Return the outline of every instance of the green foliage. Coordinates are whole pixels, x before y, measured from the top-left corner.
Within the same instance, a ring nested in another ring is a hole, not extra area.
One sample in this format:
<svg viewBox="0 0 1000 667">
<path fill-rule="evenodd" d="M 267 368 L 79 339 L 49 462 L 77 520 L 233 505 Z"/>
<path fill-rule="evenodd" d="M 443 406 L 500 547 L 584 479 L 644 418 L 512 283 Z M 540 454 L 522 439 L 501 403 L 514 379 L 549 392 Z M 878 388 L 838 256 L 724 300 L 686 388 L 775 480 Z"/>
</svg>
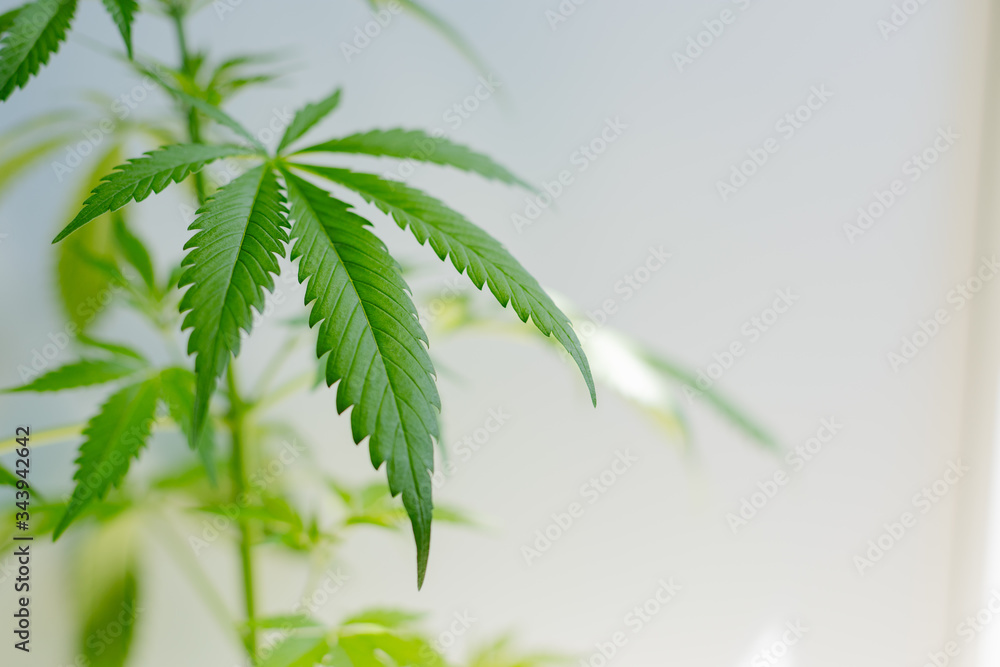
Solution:
<svg viewBox="0 0 1000 667">
<path fill-rule="evenodd" d="M 131 201 L 142 201 L 151 194 L 160 192 L 173 182 L 180 182 L 190 174 L 211 162 L 225 157 L 251 154 L 245 147 L 231 145 L 206 145 L 184 144 L 169 146 L 147 153 L 142 157 L 133 159 L 115 168 L 114 172 L 103 178 L 74 219 L 57 235 L 53 242 L 59 242 L 75 231 L 104 213 L 117 210 Z"/>
<path fill-rule="evenodd" d="M 277 148 L 279 152 L 307 133 L 311 128 L 336 109 L 339 104 L 342 90 L 338 88 L 331 95 L 316 103 L 308 104 L 298 111 L 287 128 Z"/>
<path fill-rule="evenodd" d="M 192 441 L 197 441 L 218 380 L 226 370 L 231 357 L 239 353 L 241 331 L 249 332 L 252 325 L 252 308 L 263 310 L 265 289 L 274 290 L 273 275 L 279 273 L 278 258 L 284 255 L 284 247 L 288 240 L 284 203 L 274 172 L 265 166 L 258 166 L 222 188 L 200 211 L 190 228 L 197 231 L 184 247 L 189 250 L 182 264 L 187 268 L 180 278 L 179 287 L 189 286 L 180 303 L 181 312 L 187 312 L 181 328 L 192 329 L 187 352 L 196 355 L 197 386 L 191 434 Z"/>
<path fill-rule="evenodd" d="M 146 285 L 148 289 L 155 289 L 156 284 L 154 271 L 150 255 L 142 241 L 129 230 L 121 211 L 116 211 L 112 218 L 112 227 L 117 248 L 124 260 L 136 270 Z"/>
<path fill-rule="evenodd" d="M 450 141 L 443 137 L 433 136 L 419 130 L 392 129 L 388 130 L 374 130 L 328 141 L 301 150 L 297 153 L 313 153 L 318 152 L 359 154 L 407 159 L 453 167 L 508 184 L 520 186 L 532 190 L 531 186 L 487 156 Z"/>
<path fill-rule="evenodd" d="M 81 360 L 64 365 L 40 376 L 27 384 L 5 391 L 14 392 L 51 392 L 103 384 L 128 376 L 140 369 L 136 363 L 124 363 L 118 360 L 88 359 Z"/>
<path fill-rule="evenodd" d="M 110 487 L 119 485 L 124 478 L 131 462 L 146 443 L 152 429 L 159 392 L 159 377 L 154 377 L 126 386 L 113 394 L 90 421 L 84 431 L 85 441 L 81 446 L 74 478 L 77 483 L 65 512 L 53 534 L 57 538 L 89 503 L 104 496 Z"/>
<path fill-rule="evenodd" d="M 135 14 L 139 11 L 138 3 L 134 0 L 103 0 L 103 3 L 119 30 L 123 38 L 129 58 L 133 56 L 131 29 Z"/>
<path fill-rule="evenodd" d="M 421 245 L 427 242 L 441 260 L 450 259 L 456 271 L 465 272 L 480 291 L 486 284 L 502 306 L 510 304 L 523 323 L 530 319 L 545 336 L 552 335 L 566 349 L 581 371 L 589 389 L 592 400 L 596 406 L 596 392 L 588 362 L 569 320 L 558 308 L 537 282 L 501 244 L 484 231 L 436 199 L 403 184 L 382 179 L 376 176 L 342 169 L 299 164 L 295 165 L 351 189 L 392 217 L 402 229 L 409 229 Z"/>
<path fill-rule="evenodd" d="M 368 436 L 372 463 L 377 469 L 386 461 L 390 488 L 394 494 L 401 493 L 412 521 L 418 560 L 418 586 L 423 582 L 429 550 L 432 503 L 429 471 L 433 469 L 433 439 L 439 436 L 436 410 L 440 410 L 440 399 L 433 381 L 433 367 L 424 345 L 427 341 L 397 265 L 380 241 L 366 229 L 367 221 L 319 188 L 289 173 L 285 176 L 294 221 L 292 259 L 299 259 L 299 281 L 307 282 L 306 303 L 313 303 L 309 324 L 319 324 L 317 355 L 329 354 L 326 372 L 327 384 L 339 383 L 336 405 L 339 413 L 354 405 L 350 420 L 355 443 Z"/>
<path fill-rule="evenodd" d="M 12 19 L 5 14 L 4 22 L 9 22 L 0 42 L 0 100 L 7 100 L 15 89 L 24 87 L 30 77 L 36 74 L 58 48 L 65 37 L 76 9 L 76 0 L 36 0 L 16 10 Z"/>
</svg>

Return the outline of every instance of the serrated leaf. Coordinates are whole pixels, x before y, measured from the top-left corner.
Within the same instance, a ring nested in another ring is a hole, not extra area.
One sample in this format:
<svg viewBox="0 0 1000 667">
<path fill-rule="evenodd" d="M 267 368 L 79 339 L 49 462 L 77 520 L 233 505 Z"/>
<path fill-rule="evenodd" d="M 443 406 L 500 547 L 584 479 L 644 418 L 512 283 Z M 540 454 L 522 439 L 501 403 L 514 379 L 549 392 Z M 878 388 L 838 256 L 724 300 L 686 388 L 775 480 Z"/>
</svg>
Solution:
<svg viewBox="0 0 1000 667">
<path fill-rule="evenodd" d="M 122 256 L 139 274 L 143 281 L 150 290 L 155 289 L 155 277 L 151 257 L 143 242 L 130 231 L 120 210 L 112 215 L 112 228 L 117 246 Z"/>
<path fill-rule="evenodd" d="M 53 243 L 60 241 L 98 216 L 118 209 L 133 201 L 142 201 L 151 194 L 160 192 L 172 183 L 179 183 L 191 173 L 200 169 L 209 163 L 224 157 L 254 154 L 245 147 L 228 145 L 176 144 L 148 152 L 141 156 L 116 167 L 113 172 L 103 177 L 101 183 L 93 189 L 91 196 L 85 201 L 82 209 L 70 223 L 58 234 Z"/>
<path fill-rule="evenodd" d="M 533 190 L 533 187 L 487 156 L 444 138 L 430 135 L 420 130 L 391 129 L 387 130 L 374 130 L 328 141 L 303 149 L 297 153 L 323 152 L 356 154 L 407 159 L 443 165 L 478 174 L 487 178 Z"/>
<path fill-rule="evenodd" d="M 30 77 L 36 74 L 41 66 L 45 65 L 64 39 L 76 9 L 76 0 L 37 0 L 20 8 L 0 40 L 0 100 L 6 100 L 15 89 L 24 87 Z"/>
<path fill-rule="evenodd" d="M 292 121 L 287 128 L 276 150 L 280 153 L 283 149 L 301 137 L 336 108 L 339 103 L 341 95 L 341 89 L 339 88 L 330 95 L 319 102 L 307 104 L 295 114 Z"/>
<path fill-rule="evenodd" d="M 195 374 L 184 368 L 171 367 L 163 370 L 160 375 L 161 389 L 161 396 L 171 417 L 185 435 L 192 433 L 194 409 L 196 380 Z M 214 432 L 209 423 L 201 429 L 197 444 L 191 446 L 198 454 L 209 480 L 214 486 L 217 482 L 217 476 L 215 455 L 216 447 Z M 188 441 L 190 446 L 192 442 L 189 435 Z"/>
<path fill-rule="evenodd" d="M 265 301 L 264 290 L 274 290 L 273 276 L 279 273 L 278 258 L 284 256 L 288 225 L 284 203 L 274 172 L 263 164 L 247 172 L 219 190 L 202 208 L 189 229 L 197 231 L 184 246 L 188 253 L 182 262 L 186 268 L 179 282 L 179 287 L 190 286 L 181 299 L 179 311 L 186 314 L 181 329 L 192 329 L 187 352 L 196 355 L 197 383 L 191 437 L 196 443 L 207 414 L 210 400 L 219 377 L 225 372 L 231 357 L 239 353 L 242 332 L 249 332 L 253 322 L 253 308 L 262 313 Z"/>
<path fill-rule="evenodd" d="M 124 364 L 117 361 L 90 359 L 84 359 L 63 366 L 38 377 L 29 383 L 15 388 L 4 390 L 6 392 L 51 392 L 102 384 L 125 377 L 138 371 L 137 364 Z"/>
<path fill-rule="evenodd" d="M 151 434 L 159 391 L 159 380 L 155 377 L 125 387 L 113 394 L 90 421 L 84 431 L 85 440 L 81 446 L 77 460 L 76 485 L 65 512 L 54 532 L 54 539 L 58 538 L 87 505 L 96 498 L 102 498 L 113 485 L 118 486 L 126 475 L 132 459 L 138 455 Z"/>
<path fill-rule="evenodd" d="M 334 168 L 297 164 L 293 166 L 307 170 L 353 190 L 394 219 L 401 228 L 409 229 L 421 245 L 427 242 L 441 260 L 449 258 L 457 271 L 466 273 L 480 291 L 486 284 L 502 306 L 509 304 L 524 323 L 530 318 L 536 327 L 545 335 L 552 335 L 567 351 L 582 372 L 593 402 L 596 406 L 596 392 L 588 361 L 568 317 L 557 307 L 531 274 L 494 238 L 439 201 L 416 189 L 372 175 Z"/>
<path fill-rule="evenodd" d="M 376 469 L 387 461 L 387 476 L 392 495 L 400 494 L 412 524 L 417 549 L 418 587 L 423 583 L 429 550 L 432 509 L 430 472 L 433 468 L 433 439 L 439 436 L 436 411 L 440 409 L 440 400 L 433 379 L 433 367 L 425 346 L 427 340 L 398 267 L 383 245 L 367 228 L 367 221 L 349 210 L 349 206 L 300 178 L 286 172 L 285 177 L 294 221 L 292 259 L 299 259 L 299 281 L 307 282 L 305 302 L 312 305 L 309 325 L 318 327 L 317 357 L 329 353 L 325 378 L 330 386 L 339 381 L 336 410 L 341 413 L 353 405 L 351 419 L 353 439 L 358 443 L 368 436 L 371 459 Z"/>
<path fill-rule="evenodd" d="M 123 38 L 129 58 L 133 57 L 131 29 L 135 14 L 139 11 L 138 3 L 134 0 L 103 0 L 103 3 L 119 30 Z"/>
</svg>

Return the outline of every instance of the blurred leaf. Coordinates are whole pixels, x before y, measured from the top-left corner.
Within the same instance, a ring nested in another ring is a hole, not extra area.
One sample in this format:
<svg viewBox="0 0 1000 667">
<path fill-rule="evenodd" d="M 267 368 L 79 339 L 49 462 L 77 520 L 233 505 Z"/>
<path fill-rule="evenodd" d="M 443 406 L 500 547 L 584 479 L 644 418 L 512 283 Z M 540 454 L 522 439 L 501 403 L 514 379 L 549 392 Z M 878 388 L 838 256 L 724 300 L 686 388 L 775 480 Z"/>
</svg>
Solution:
<svg viewBox="0 0 1000 667">
<path fill-rule="evenodd" d="M 746 436 L 770 450 L 777 451 L 779 447 L 775 439 L 760 426 L 746 413 L 719 392 L 711 388 L 705 389 L 699 388 L 696 374 L 673 363 L 648 349 L 641 349 L 640 354 L 654 368 L 668 377 L 681 383 L 695 392 Z"/>
<path fill-rule="evenodd" d="M 161 395 L 171 417 L 177 424 L 190 446 L 193 423 L 196 378 L 193 372 L 183 368 L 175 367 L 165 369 L 160 373 Z M 195 448 L 210 482 L 213 486 L 217 484 L 215 433 L 210 420 L 207 420 L 201 431 Z"/>
<path fill-rule="evenodd" d="M 2 14 L 0 14 L 0 37 L 12 26 L 17 14 L 21 9 L 21 7 L 17 7 Z"/>
<path fill-rule="evenodd" d="M 87 540 L 77 561 L 79 573 L 76 579 L 79 585 L 78 598 L 81 603 L 84 621 L 80 638 L 80 653 L 90 667 L 123 667 L 127 662 L 140 610 L 138 596 L 138 565 L 135 550 L 135 522 L 126 515 L 98 528 Z"/>
<path fill-rule="evenodd" d="M 314 667 L 328 653 L 330 648 L 325 635 L 312 633 L 307 635 L 297 635 L 288 638 L 278 645 L 267 659 L 260 663 L 259 667 Z"/>
<path fill-rule="evenodd" d="M 147 360 L 140 353 L 129 347 L 119 344 L 100 340 L 81 334 L 77 336 L 77 341 L 85 346 L 110 352 L 114 356 L 137 360 L 145 363 Z"/>
<path fill-rule="evenodd" d="M 542 653 L 523 653 L 515 649 L 512 637 L 508 635 L 501 638 L 474 651 L 468 661 L 468 667 L 544 667 L 550 665 L 567 664 L 571 661 L 569 657 L 556 654 Z"/>
<path fill-rule="evenodd" d="M 458 31 L 439 16 L 413 0 L 398 0 L 400 5 L 435 31 L 442 37 L 482 74 L 487 74 L 487 69 L 484 62 Z M 379 5 L 388 5 L 390 0 L 370 0 Z"/>
<path fill-rule="evenodd" d="M 292 615 L 279 615 L 261 618 L 257 618 L 254 626 L 258 628 L 287 630 L 290 629 L 311 628 L 320 627 L 321 624 L 316 620 L 304 614 L 294 614 Z"/>
<path fill-rule="evenodd" d="M 410 626 L 421 621 L 426 617 L 426 613 L 387 609 L 372 609 L 358 613 L 343 620 L 342 625 L 361 624 L 377 625 L 389 629 L 396 629 Z"/>
<path fill-rule="evenodd" d="M 57 248 L 57 279 L 62 305 L 68 317 L 81 331 L 86 331 L 106 309 L 113 295 L 113 285 L 108 275 L 89 260 L 95 256 L 113 262 L 113 242 L 110 215 L 103 215 L 92 221 L 89 225 Z M 101 182 L 101 178 L 121 161 L 119 146 L 113 144 L 99 160 L 84 183 L 81 196 L 71 204 L 74 212 L 78 209 L 79 203 L 88 197 L 91 190 Z"/>
<path fill-rule="evenodd" d="M 340 631 L 337 646 L 341 648 L 353 667 L 388 667 L 396 665 L 401 666 L 444 667 L 446 663 L 443 659 L 432 647 L 428 641 L 416 635 L 404 634 L 370 625 L 348 625 Z M 388 663 L 382 658 L 383 653 L 395 662 Z"/>
<path fill-rule="evenodd" d="M 128 376 L 138 371 L 141 367 L 134 362 L 126 364 L 111 360 L 83 359 L 78 361 L 70 363 L 44 374 L 27 384 L 14 388 L 3 390 L 5 392 L 51 392 L 102 384 Z"/>
<path fill-rule="evenodd" d="M 18 481 L 21 479 L 2 466 L 0 466 L 0 485 L 11 486 L 16 487 Z"/>
<path fill-rule="evenodd" d="M 143 242 L 128 229 L 122 210 L 112 213 L 112 223 L 115 240 L 123 258 L 137 271 L 146 285 L 151 291 L 155 290 L 155 276 L 150 255 Z"/>
<path fill-rule="evenodd" d="M 16 178 L 26 172 L 44 157 L 56 149 L 66 146 L 79 137 L 77 133 L 66 132 L 48 136 L 16 151 L 7 149 L 3 151 L 4 155 L 0 160 L 0 192 L 14 183 Z M 57 173 L 57 177 L 61 179 L 61 175 Z"/>
</svg>

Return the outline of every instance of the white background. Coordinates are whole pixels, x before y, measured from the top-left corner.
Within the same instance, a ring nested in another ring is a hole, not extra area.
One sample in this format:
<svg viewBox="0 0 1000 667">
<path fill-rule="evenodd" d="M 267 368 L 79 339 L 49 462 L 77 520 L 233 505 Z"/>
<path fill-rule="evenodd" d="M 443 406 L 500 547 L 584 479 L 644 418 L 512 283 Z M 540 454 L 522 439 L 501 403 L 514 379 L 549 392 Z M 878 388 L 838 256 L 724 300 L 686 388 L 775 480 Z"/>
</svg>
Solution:
<svg viewBox="0 0 1000 667">
<path fill-rule="evenodd" d="M 885 357 L 938 308 L 988 251 L 973 246 L 986 29 L 984 1 L 929 2 L 897 33 L 885 40 L 876 25 L 893 11 L 888 0 L 814 3 L 756 0 L 745 11 L 731 2 L 588 1 L 554 31 L 544 16 L 556 0 L 431 4 L 468 36 L 503 87 L 450 136 L 496 157 L 533 183 L 551 180 L 611 117 L 628 125 L 622 136 L 530 227 L 518 234 L 509 217 L 524 208 L 523 193 L 451 171 L 425 168 L 412 181 L 449 202 L 503 241 L 547 285 L 590 311 L 618 298 L 613 326 L 692 368 L 705 368 L 785 288 L 800 299 L 717 383 L 790 447 L 806 441 L 829 416 L 844 423 L 843 432 L 736 536 L 725 517 L 784 463 L 747 440 L 699 403 L 690 409 L 696 440 L 690 455 L 665 439 L 661 430 L 607 390 L 593 410 L 577 372 L 537 342 L 470 336 L 431 344 L 434 356 L 464 379 L 441 378 L 447 444 L 481 427 L 491 409 L 503 408 L 512 418 L 447 484 L 438 497 L 468 509 L 490 526 L 480 532 L 437 529 L 424 591 L 416 593 L 410 544 L 372 531 L 351 542 L 338 561 L 352 580 L 322 612 L 328 620 L 372 604 L 434 610 L 427 627 L 444 631 L 453 613 L 468 611 L 479 620 L 454 650 L 513 628 L 525 644 L 589 657 L 596 644 L 625 629 L 630 640 L 614 664 L 743 666 L 795 619 L 810 630 L 782 665 L 917 665 L 951 638 L 954 493 L 924 516 L 880 562 L 860 576 L 852 560 L 959 456 L 968 329 L 964 310 L 909 364 L 893 372 Z M 442 114 L 477 88 L 476 72 L 412 18 L 398 18 L 349 64 L 340 49 L 370 17 L 362 2 L 245 2 L 220 20 L 210 5 L 193 21 L 191 43 L 221 55 L 258 47 L 292 50 L 302 67 L 282 85 L 239 97 L 229 109 L 250 128 L 265 126 L 275 108 L 295 108 L 344 85 L 343 105 L 315 136 L 397 126 L 448 128 Z M 62 188 L 44 166 L 0 203 L 0 277 L 6 321 L 0 381 L 16 384 L 17 369 L 61 322 L 52 294 L 50 237 L 65 222 Z M 133 665 L 232 665 L 238 657 L 162 554 L 152 549 L 146 571 L 153 576 Z M 0 128 L 68 100 L 71 92 L 95 87 L 117 96 L 135 84 L 124 72 L 73 38 L 47 70 L 0 111 Z M 68 664 L 73 654 L 68 569 L 55 555 L 37 560 L 36 649 L 30 664 Z M 283 407 L 311 437 L 322 466 L 356 480 L 374 479 L 328 392 Z M 812 86 L 825 86 L 834 96 L 729 202 L 721 202 L 715 183 L 775 132 L 774 122 L 804 102 Z M 952 128 L 961 138 L 865 235 L 850 244 L 842 228 L 902 171 L 903 162 L 932 143 L 939 128 Z M 530 567 L 520 552 L 622 449 L 641 461 Z M 17 397 L 0 402 L 2 424 L 28 419 L 39 428 L 86 416 L 100 393 L 69 398 Z M 145 202 L 139 231 L 176 259 L 185 234 L 173 196 Z M 728 7 L 738 18 L 692 65 L 679 72 L 671 55 Z M 622 618 L 672 576 L 684 589 L 640 634 L 628 632 Z M 661 244 L 674 256 L 627 302 L 613 287 Z M 139 50 L 174 59 L 165 22 L 144 16 L 135 29 Z M 118 47 L 117 37 L 97 3 L 84 3 L 74 30 Z M 69 483 L 74 442 L 37 454 L 53 485 Z M 301 578 L 288 567 L 266 585 L 264 602 L 276 611 L 293 599 Z M 384 220 L 378 222 L 390 248 L 413 260 L 437 261 Z M 230 555 L 220 543 L 206 559 L 220 585 L 237 582 Z M 280 339 L 267 326 L 246 349 L 251 359 Z M 115 320 L 113 335 L 127 337 L 128 320 Z"/>
</svg>

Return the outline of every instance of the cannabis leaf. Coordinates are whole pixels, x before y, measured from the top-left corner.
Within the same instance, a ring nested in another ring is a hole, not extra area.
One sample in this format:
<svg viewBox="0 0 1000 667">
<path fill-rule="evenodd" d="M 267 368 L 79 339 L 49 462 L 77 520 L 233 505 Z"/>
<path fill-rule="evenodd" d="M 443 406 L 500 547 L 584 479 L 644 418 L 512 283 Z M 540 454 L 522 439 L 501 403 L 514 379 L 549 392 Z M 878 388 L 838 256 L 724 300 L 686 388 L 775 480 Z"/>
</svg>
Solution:
<svg viewBox="0 0 1000 667">
<path fill-rule="evenodd" d="M 339 381 L 336 409 L 341 413 L 351 406 L 352 433 L 356 443 L 368 436 L 372 464 L 377 468 L 386 462 L 390 490 L 394 496 L 402 492 L 404 505 L 410 517 L 417 549 L 418 587 L 423 583 L 429 550 L 432 509 L 430 472 L 433 468 L 433 439 L 439 436 L 436 410 L 440 410 L 440 399 L 433 381 L 433 367 L 425 346 L 427 338 L 417 320 L 417 314 L 398 267 L 381 242 L 365 227 L 371 223 L 349 211 L 349 206 L 302 179 L 286 172 L 285 177 L 291 207 L 293 248 L 292 259 L 299 259 L 299 280 L 307 283 L 305 302 L 313 304 L 309 322 L 312 327 L 319 322 L 317 356 L 329 353 L 325 379 L 330 386 Z"/>
<path fill-rule="evenodd" d="M 120 484 L 127 472 L 132 459 L 136 457 L 149 438 L 154 420 L 159 388 L 159 379 L 155 377 L 127 386 L 113 394 L 90 421 L 84 431 L 85 441 L 81 446 L 74 478 L 77 483 L 67 507 L 54 532 L 54 539 L 58 538 L 70 524 L 93 499 L 103 497 L 111 486 Z"/>
<path fill-rule="evenodd" d="M 239 354 L 241 330 L 248 332 L 252 325 L 252 309 L 263 310 L 265 289 L 274 290 L 273 275 L 279 272 L 278 257 L 284 255 L 284 245 L 288 242 L 284 203 L 274 172 L 264 164 L 247 172 L 219 190 L 201 210 L 189 229 L 197 231 L 184 247 L 190 250 L 183 260 L 184 271 L 179 282 L 178 287 L 190 286 L 181 299 L 179 312 L 186 313 L 181 329 L 192 329 L 188 345 L 188 354 L 196 354 L 197 387 L 191 434 L 192 441 L 197 442 L 218 379 L 225 371 L 231 356 Z"/>
<path fill-rule="evenodd" d="M 128 364 L 110 360 L 84 359 L 63 366 L 49 372 L 22 386 L 6 390 L 10 392 L 50 392 L 102 384 L 128 376 L 136 372 L 139 367 L 135 364 Z"/>
<path fill-rule="evenodd" d="M 136 0 L 102 0 L 105 6 L 119 30 L 125 43 L 129 59 L 133 57 L 132 41 L 131 36 L 131 27 L 135 14 L 138 13 L 139 8 Z"/>
<path fill-rule="evenodd" d="M 518 317 L 525 322 L 530 318 L 542 334 L 554 336 L 574 360 L 583 375 L 593 401 L 596 406 L 596 393 L 588 362 L 568 317 L 562 313 L 536 281 L 510 253 L 494 238 L 436 199 L 403 184 L 385 180 L 373 175 L 335 168 L 296 164 L 292 166 L 314 173 L 353 190 L 393 218 L 401 228 L 410 230 L 421 245 L 428 242 L 439 258 L 445 260 L 449 257 L 456 270 L 466 273 L 480 291 L 485 283 L 501 305 L 511 304 Z"/>
<path fill-rule="evenodd" d="M 160 374 L 162 398 L 171 417 L 184 434 L 192 434 L 195 399 L 196 378 L 195 374 L 184 368 L 171 367 L 163 370 Z M 216 484 L 215 440 L 212 428 L 207 423 L 202 429 L 196 442 L 189 439 L 189 443 L 197 452 L 211 484 Z"/>
<path fill-rule="evenodd" d="M 130 231 L 119 211 L 112 216 L 112 227 L 115 241 L 122 256 L 139 274 L 146 286 L 152 290 L 155 286 L 155 277 L 151 257 L 143 242 Z"/>
<path fill-rule="evenodd" d="M 152 151 L 119 166 L 96 187 L 76 217 L 58 234 L 52 243 L 57 243 L 101 214 L 119 209 L 131 201 L 142 201 L 152 193 L 159 193 L 173 182 L 179 183 L 191 173 L 216 160 L 225 157 L 254 154 L 251 150 L 241 146 L 229 145 L 176 144 Z"/>
<path fill-rule="evenodd" d="M 338 106 L 342 91 L 338 88 L 331 95 L 316 103 L 309 103 L 297 112 L 285 132 L 277 148 L 279 153 L 286 147 L 301 137 L 317 123 L 332 112 Z"/>
<path fill-rule="evenodd" d="M 66 34 L 76 9 L 76 0 L 37 0 L 17 9 L 16 14 L 10 22 L 0 42 L 0 100 L 6 100 L 15 89 L 24 87 L 30 77 L 36 74 L 41 66 L 47 63 L 52 53 L 57 51 Z"/>
<path fill-rule="evenodd" d="M 430 135 L 420 130 L 393 129 L 389 130 L 374 130 L 328 141 L 302 149 L 297 153 L 323 152 L 360 154 L 408 159 L 444 165 L 479 174 L 487 178 L 533 190 L 533 187 L 487 156 L 442 137 Z"/>
</svg>

